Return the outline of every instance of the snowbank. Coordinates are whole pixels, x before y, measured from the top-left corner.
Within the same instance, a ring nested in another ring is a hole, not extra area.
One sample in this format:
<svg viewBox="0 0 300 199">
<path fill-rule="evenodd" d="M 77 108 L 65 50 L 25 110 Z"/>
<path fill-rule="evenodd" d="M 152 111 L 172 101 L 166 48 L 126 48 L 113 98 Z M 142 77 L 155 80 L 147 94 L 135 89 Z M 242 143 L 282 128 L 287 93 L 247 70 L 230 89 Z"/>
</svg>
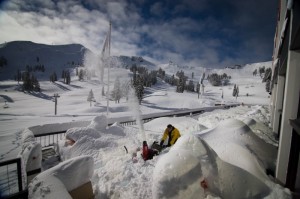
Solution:
<svg viewBox="0 0 300 199">
<path fill-rule="evenodd" d="M 251 131 L 251 130 L 246 124 L 239 120 L 235 119 L 227 119 L 229 120 L 221 121 L 216 128 L 212 129 L 202 132 L 199 136 L 209 144 L 216 152 L 221 159 L 237 166 L 246 170 L 262 180 L 268 179 L 265 170 L 267 169 L 275 171 L 276 157 L 277 151 L 276 147 L 272 145 L 265 142 Z"/>
<path fill-rule="evenodd" d="M 96 116 L 87 127 L 81 127 L 68 129 L 66 133 L 66 140 L 59 142 L 58 146 L 58 150 L 60 155 L 63 160 L 65 160 L 81 155 L 90 155 L 94 157 L 98 157 L 99 149 L 110 147 L 117 146 L 115 139 L 121 136 L 125 136 L 124 129 L 116 123 L 109 127 L 108 128 L 106 124 L 107 120 L 105 116 Z"/>
<path fill-rule="evenodd" d="M 244 170 L 222 161 L 210 147 L 198 138 L 193 135 L 184 135 L 179 139 L 170 152 L 162 156 L 158 161 L 154 169 L 152 189 L 154 198 L 204 198 L 208 196 L 219 196 L 223 198 L 261 198 L 270 192 L 269 188 L 261 181 L 257 178 Z M 204 179 L 208 188 L 202 188 L 201 183 Z"/>
<path fill-rule="evenodd" d="M 73 198 L 67 193 L 90 181 L 92 177 L 94 169 L 94 162 L 92 157 L 88 156 L 79 156 L 63 162 L 56 166 L 43 172 L 34 178 L 29 187 L 29 198 L 33 199 L 44 198 L 50 199 L 51 198 Z"/>
<path fill-rule="evenodd" d="M 42 168 L 42 149 L 41 144 L 36 142 L 33 134 L 29 129 L 25 129 L 22 133 L 22 144 L 21 151 L 18 155 L 22 160 L 23 166 L 23 170 L 22 174 L 26 180 L 27 183 L 29 183 L 33 177 L 38 173 L 36 172 Z M 35 174 L 28 175 L 27 172 L 31 172 L 33 171 L 37 171 L 33 173 Z"/>
</svg>

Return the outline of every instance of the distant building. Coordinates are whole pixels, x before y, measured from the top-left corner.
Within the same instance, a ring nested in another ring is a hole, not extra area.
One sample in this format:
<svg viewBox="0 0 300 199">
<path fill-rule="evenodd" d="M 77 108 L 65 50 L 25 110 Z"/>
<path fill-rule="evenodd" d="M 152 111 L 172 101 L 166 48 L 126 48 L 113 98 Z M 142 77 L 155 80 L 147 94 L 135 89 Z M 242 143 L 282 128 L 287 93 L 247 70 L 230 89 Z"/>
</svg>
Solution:
<svg viewBox="0 0 300 199">
<path fill-rule="evenodd" d="M 279 137 L 279 143 L 277 163 L 275 177 L 276 179 L 291 190 L 296 198 L 300 198 L 300 105 L 299 107 L 300 99 L 300 0 L 279 0 L 278 17 L 277 26 L 274 41 L 273 61 L 272 70 L 272 92 L 270 104 L 271 112 L 271 126 L 274 132 Z"/>
</svg>

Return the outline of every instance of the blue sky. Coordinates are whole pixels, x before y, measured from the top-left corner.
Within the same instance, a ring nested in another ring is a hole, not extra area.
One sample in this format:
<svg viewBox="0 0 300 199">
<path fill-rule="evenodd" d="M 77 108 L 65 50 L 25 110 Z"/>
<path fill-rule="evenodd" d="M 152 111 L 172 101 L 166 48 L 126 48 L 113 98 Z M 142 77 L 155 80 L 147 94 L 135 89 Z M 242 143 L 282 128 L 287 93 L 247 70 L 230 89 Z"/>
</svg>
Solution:
<svg viewBox="0 0 300 199">
<path fill-rule="evenodd" d="M 166 63 L 170 60 L 181 65 L 201 66 L 219 68 L 229 65 L 269 61 L 272 59 L 273 44 L 276 22 L 278 1 L 268 0 L 165 0 L 160 1 L 150 0 L 134 0 L 130 1 L 122 0 L 117 1 L 101 0 L 31 0 L 27 1 L 21 0 L 8 0 L 0 2 L 0 43 L 18 40 L 28 40 L 39 43 L 52 44 L 58 44 L 79 43 L 96 53 L 100 53 L 110 21 L 112 22 L 112 55 L 142 56 L 157 63 Z"/>
</svg>

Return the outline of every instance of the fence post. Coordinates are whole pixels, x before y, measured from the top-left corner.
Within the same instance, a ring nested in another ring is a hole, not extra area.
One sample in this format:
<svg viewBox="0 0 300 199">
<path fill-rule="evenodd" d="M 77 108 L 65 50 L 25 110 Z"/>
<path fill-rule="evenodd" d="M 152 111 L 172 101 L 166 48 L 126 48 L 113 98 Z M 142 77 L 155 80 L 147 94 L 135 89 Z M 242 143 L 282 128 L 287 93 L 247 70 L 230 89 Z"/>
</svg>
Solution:
<svg viewBox="0 0 300 199">
<path fill-rule="evenodd" d="M 21 158 L 18 158 L 17 161 L 17 168 L 18 182 L 19 191 L 22 191 L 23 190 L 22 183 L 22 175 L 21 162 Z"/>
</svg>

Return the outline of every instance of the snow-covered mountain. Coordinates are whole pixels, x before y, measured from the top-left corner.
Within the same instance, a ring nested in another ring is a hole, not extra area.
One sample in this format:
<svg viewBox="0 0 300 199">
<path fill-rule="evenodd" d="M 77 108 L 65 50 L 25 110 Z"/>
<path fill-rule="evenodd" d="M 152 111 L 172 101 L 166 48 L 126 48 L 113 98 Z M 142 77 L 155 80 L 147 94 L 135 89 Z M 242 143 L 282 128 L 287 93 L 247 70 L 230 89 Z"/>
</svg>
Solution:
<svg viewBox="0 0 300 199">
<path fill-rule="evenodd" d="M 13 41 L 0 45 L 0 57 L 2 57 L 6 60 L 7 64 L 0 68 L 0 80 L 13 79 L 15 74 L 17 74 L 17 70 L 23 71 L 27 68 L 25 66 L 34 67 L 38 65 L 43 65 L 45 69 L 44 75 L 38 75 L 44 78 L 49 78 L 49 74 L 56 72 L 57 74 L 61 74 L 61 71 L 66 68 L 74 67 L 78 65 L 82 65 L 84 54 L 90 50 L 79 44 L 57 45 L 53 45 L 39 44 L 28 41 Z"/>
<path fill-rule="evenodd" d="M 60 76 L 62 70 L 67 69 L 74 68 L 78 66 L 83 66 L 89 62 L 85 62 L 87 52 L 91 58 L 91 54 L 95 61 L 98 59 L 96 53 L 92 52 L 81 44 L 55 45 L 38 44 L 30 41 L 15 41 L 1 44 L 0 45 L 0 58 L 4 59 L 6 63 L 4 66 L 0 67 L 0 80 L 14 79 L 14 77 L 17 73 L 18 70 L 25 72 L 26 66 L 33 67 L 40 65 L 43 65 L 45 69 L 45 72 L 38 74 L 38 80 L 49 80 L 49 75 L 55 72 Z M 115 56 L 114 55 L 114 59 L 119 63 L 120 67 L 129 68 L 134 64 L 138 66 L 143 66 L 151 70 L 156 70 L 156 65 L 146 60 L 141 57 Z"/>
<path fill-rule="evenodd" d="M 151 62 L 146 60 L 142 57 L 134 56 L 130 57 L 126 56 L 121 55 L 123 56 L 116 56 L 115 59 L 116 57 L 121 64 L 123 68 L 124 67 L 127 68 L 135 64 L 136 66 L 140 66 L 145 67 L 150 70 L 157 70 L 158 68 L 155 64 Z"/>
<path fill-rule="evenodd" d="M 96 54 L 80 44 L 56 45 L 37 44 L 30 41 L 15 41 L 1 44 L 0 45 L 0 58 L 5 59 L 6 63 L 4 66 L 0 67 L 0 80 L 14 79 L 15 76 L 18 70 L 25 71 L 27 66 L 34 67 L 40 65 L 44 66 L 46 72 L 38 72 L 37 76 L 39 80 L 48 80 L 50 75 L 55 72 L 59 77 L 63 69 L 71 69 L 80 66 L 88 67 L 89 63 L 85 59 L 89 58 L 87 54 L 92 55 L 94 61 L 92 62 L 98 63 L 98 58 Z M 161 64 L 157 65 L 139 56 L 113 56 L 118 63 L 117 67 L 128 68 L 134 65 L 145 67 L 149 70 L 157 70 L 160 68 L 166 71 L 167 74 L 171 75 L 176 74 L 177 71 L 184 71 L 185 75 L 196 80 L 200 78 L 203 73 L 209 74 L 210 73 L 237 73 L 239 74 L 244 72 L 251 73 L 260 67 L 265 66 L 266 68 L 271 67 L 272 61 L 268 62 L 248 64 L 238 69 L 237 68 L 233 69 L 229 67 L 222 69 L 210 69 L 202 67 L 195 67 L 183 65 L 179 65 L 171 61 L 166 64 Z"/>
</svg>

